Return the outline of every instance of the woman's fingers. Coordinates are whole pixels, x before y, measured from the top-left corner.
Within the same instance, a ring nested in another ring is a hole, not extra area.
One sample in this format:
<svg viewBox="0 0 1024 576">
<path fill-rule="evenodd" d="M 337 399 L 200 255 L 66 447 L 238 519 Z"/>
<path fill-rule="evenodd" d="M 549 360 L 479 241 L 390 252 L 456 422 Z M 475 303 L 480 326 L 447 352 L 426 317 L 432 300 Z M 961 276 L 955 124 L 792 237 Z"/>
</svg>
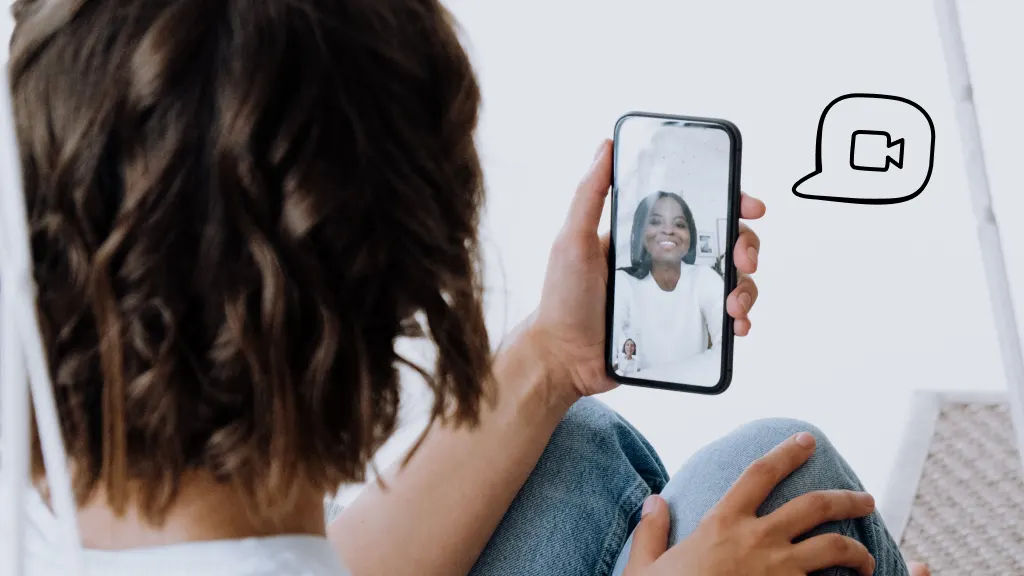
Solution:
<svg viewBox="0 0 1024 576">
<path fill-rule="evenodd" d="M 750 276 L 740 273 L 737 286 L 729 296 L 726 303 L 726 308 L 729 315 L 733 318 L 738 320 L 743 319 L 748 319 L 748 315 L 751 309 L 756 302 L 759 292 L 756 284 Z"/>
<path fill-rule="evenodd" d="M 612 150 L 611 141 L 605 139 L 598 148 L 593 162 L 590 168 L 579 184 L 570 206 L 568 217 L 565 227 L 571 234 L 580 236 L 596 234 L 607 196 L 611 185 L 612 171 Z"/>
<path fill-rule="evenodd" d="M 739 319 L 734 319 L 734 334 L 737 336 L 743 337 L 748 335 L 752 327 L 751 321 L 747 318 L 743 318 Z"/>
<path fill-rule="evenodd" d="M 814 452 L 816 444 L 814 436 L 805 431 L 789 438 L 775 447 L 764 456 L 754 461 L 741 475 L 717 505 L 715 510 L 731 515 L 735 514 L 753 516 L 775 487 L 780 482 L 806 462 Z"/>
<path fill-rule="evenodd" d="M 660 496 L 652 495 L 644 502 L 641 519 L 633 535 L 633 541 L 625 573 L 627 576 L 643 572 L 661 556 L 667 550 L 670 525 L 670 516 L 667 504 Z"/>
<path fill-rule="evenodd" d="M 741 192 L 740 213 L 741 218 L 752 220 L 762 218 L 766 211 L 766 205 L 760 200 Z"/>
<path fill-rule="evenodd" d="M 832 533 L 814 537 L 795 545 L 792 552 L 794 562 L 801 572 L 811 573 L 831 568 L 842 567 L 854 569 L 863 576 L 872 576 L 874 572 L 875 560 L 865 546 L 856 540 L 836 533 Z"/>
<path fill-rule="evenodd" d="M 734 249 L 734 263 L 739 273 L 739 278 L 736 289 L 730 294 L 727 300 L 726 307 L 729 314 L 734 320 L 734 334 L 741 337 L 748 334 L 752 326 L 748 316 L 758 296 L 758 289 L 755 282 L 747 275 L 757 271 L 759 251 L 761 243 L 758 235 L 744 223 L 741 222 L 739 236 Z M 760 217 L 764 214 L 765 208 L 763 202 L 743 194 L 742 210 L 744 218 L 755 219 Z"/>
<path fill-rule="evenodd" d="M 841 490 L 828 490 L 807 493 L 790 501 L 764 519 L 771 527 L 772 532 L 780 535 L 788 540 L 792 540 L 827 522 L 861 518 L 869 515 L 876 509 L 873 497 L 867 493 Z"/>
<path fill-rule="evenodd" d="M 734 263 L 739 271 L 745 273 L 750 274 L 755 273 L 757 269 L 760 246 L 760 240 L 757 234 L 745 224 L 740 222 L 740 232 L 734 250 Z"/>
</svg>

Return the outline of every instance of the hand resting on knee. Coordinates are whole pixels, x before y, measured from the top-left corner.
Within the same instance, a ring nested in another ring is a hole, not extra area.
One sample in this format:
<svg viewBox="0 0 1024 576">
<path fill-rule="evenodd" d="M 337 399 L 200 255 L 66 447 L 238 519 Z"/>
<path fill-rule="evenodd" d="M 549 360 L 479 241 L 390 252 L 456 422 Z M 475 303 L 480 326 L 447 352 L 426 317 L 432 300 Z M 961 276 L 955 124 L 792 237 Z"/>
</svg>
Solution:
<svg viewBox="0 0 1024 576">
<path fill-rule="evenodd" d="M 636 530 L 625 576 L 776 576 L 805 574 L 833 567 L 853 568 L 864 576 L 873 575 L 875 561 L 865 546 L 856 540 L 839 534 L 825 534 L 794 543 L 801 535 L 826 522 L 866 517 L 874 511 L 874 500 L 869 494 L 843 490 L 812 492 L 796 498 L 770 514 L 758 518 L 757 510 L 777 485 L 809 459 L 815 450 L 815 439 L 810 433 L 800 433 L 788 439 L 749 466 L 718 504 L 708 512 L 692 534 L 677 545 L 666 551 L 670 525 L 669 508 L 659 496 L 652 496 L 645 502 L 641 521 Z"/>
</svg>

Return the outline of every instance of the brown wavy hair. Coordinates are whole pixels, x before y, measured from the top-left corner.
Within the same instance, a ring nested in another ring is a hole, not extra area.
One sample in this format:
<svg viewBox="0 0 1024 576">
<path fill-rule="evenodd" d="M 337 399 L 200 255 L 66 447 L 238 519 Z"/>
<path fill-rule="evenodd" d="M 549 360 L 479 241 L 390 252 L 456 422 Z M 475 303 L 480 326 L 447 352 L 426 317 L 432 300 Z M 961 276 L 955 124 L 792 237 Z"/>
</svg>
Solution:
<svg viewBox="0 0 1024 576">
<path fill-rule="evenodd" d="M 9 70 L 31 230 L 39 311 L 77 498 L 82 504 L 101 488 L 117 514 L 135 505 L 149 521 L 159 524 L 172 506 L 184 474 L 199 470 L 238 487 L 254 509 L 269 515 L 286 507 L 300 485 L 334 491 L 341 483 L 363 480 L 370 458 L 395 429 L 400 397 L 399 367 L 406 363 L 421 372 L 436 395 L 431 419 L 473 424 L 488 386 L 491 354 L 484 322 L 477 230 L 483 199 L 482 173 L 473 140 L 481 95 L 451 15 L 435 0 L 24 0 L 17 2 Z M 394 351 L 401 336 L 430 338 L 438 352 L 434 369 L 425 371 Z M 45 476 L 36 437 L 32 467 L 37 480 Z"/>
</svg>

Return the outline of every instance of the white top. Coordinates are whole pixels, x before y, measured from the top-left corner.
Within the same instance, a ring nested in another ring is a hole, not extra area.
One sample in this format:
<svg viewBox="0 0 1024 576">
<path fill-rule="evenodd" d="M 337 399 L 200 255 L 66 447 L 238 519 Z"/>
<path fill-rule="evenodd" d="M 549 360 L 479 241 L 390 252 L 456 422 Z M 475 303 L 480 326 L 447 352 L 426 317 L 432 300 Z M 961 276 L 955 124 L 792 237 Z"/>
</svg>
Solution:
<svg viewBox="0 0 1024 576">
<path fill-rule="evenodd" d="M 625 354 L 620 352 L 617 362 L 617 370 L 620 375 L 632 375 L 637 373 L 641 366 L 641 361 L 639 355 L 634 354 L 631 358 L 626 358 Z"/>
<path fill-rule="evenodd" d="M 325 538 L 310 536 L 277 536 L 273 537 L 201 542 L 121 551 L 106 551 L 86 550 L 84 555 L 87 576 L 346 576 L 345 571 L 336 552 Z M 56 520 L 36 492 L 32 489 L 28 504 L 28 529 L 26 533 L 26 576 L 62 576 L 69 573 L 57 543 L 51 539 L 56 532 Z"/>
<path fill-rule="evenodd" d="M 651 275 L 639 280 L 623 271 L 616 271 L 614 313 L 616 351 L 620 353 L 625 339 L 633 339 L 636 344 L 636 355 L 642 359 L 641 366 L 643 370 L 695 362 L 706 363 L 700 357 L 709 360 L 720 359 L 725 296 L 723 279 L 713 268 L 682 263 L 680 277 L 676 286 L 671 292 L 660 288 Z"/>
</svg>

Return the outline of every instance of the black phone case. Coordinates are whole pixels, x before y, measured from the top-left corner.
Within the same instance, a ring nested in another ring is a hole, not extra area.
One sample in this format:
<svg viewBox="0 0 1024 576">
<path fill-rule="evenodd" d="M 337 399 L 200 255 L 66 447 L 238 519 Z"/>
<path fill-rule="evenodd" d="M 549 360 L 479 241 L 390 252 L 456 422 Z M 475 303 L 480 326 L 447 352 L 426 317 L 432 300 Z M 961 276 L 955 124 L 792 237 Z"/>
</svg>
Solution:
<svg viewBox="0 0 1024 576">
<path fill-rule="evenodd" d="M 726 289 L 723 298 L 727 298 L 737 285 L 737 272 L 734 261 L 733 250 L 738 237 L 742 140 L 740 131 L 733 123 L 722 119 L 682 116 L 642 112 L 630 112 L 620 117 L 616 123 L 614 132 L 612 193 L 610 250 L 608 256 L 608 276 L 606 302 L 606 327 L 605 366 L 607 375 L 618 383 L 649 388 L 710 395 L 717 395 L 726 391 L 731 384 L 733 372 L 734 331 L 732 319 L 726 310 L 723 314 L 722 363 L 721 378 L 715 387 L 698 386 L 655 381 L 621 376 L 613 371 L 613 354 L 611 346 L 614 324 L 614 308 L 616 247 L 618 198 L 618 155 L 619 131 L 623 122 L 630 117 L 642 117 L 660 119 L 668 121 L 691 122 L 716 125 L 729 135 L 731 143 L 726 255 L 723 263 Z"/>
</svg>

